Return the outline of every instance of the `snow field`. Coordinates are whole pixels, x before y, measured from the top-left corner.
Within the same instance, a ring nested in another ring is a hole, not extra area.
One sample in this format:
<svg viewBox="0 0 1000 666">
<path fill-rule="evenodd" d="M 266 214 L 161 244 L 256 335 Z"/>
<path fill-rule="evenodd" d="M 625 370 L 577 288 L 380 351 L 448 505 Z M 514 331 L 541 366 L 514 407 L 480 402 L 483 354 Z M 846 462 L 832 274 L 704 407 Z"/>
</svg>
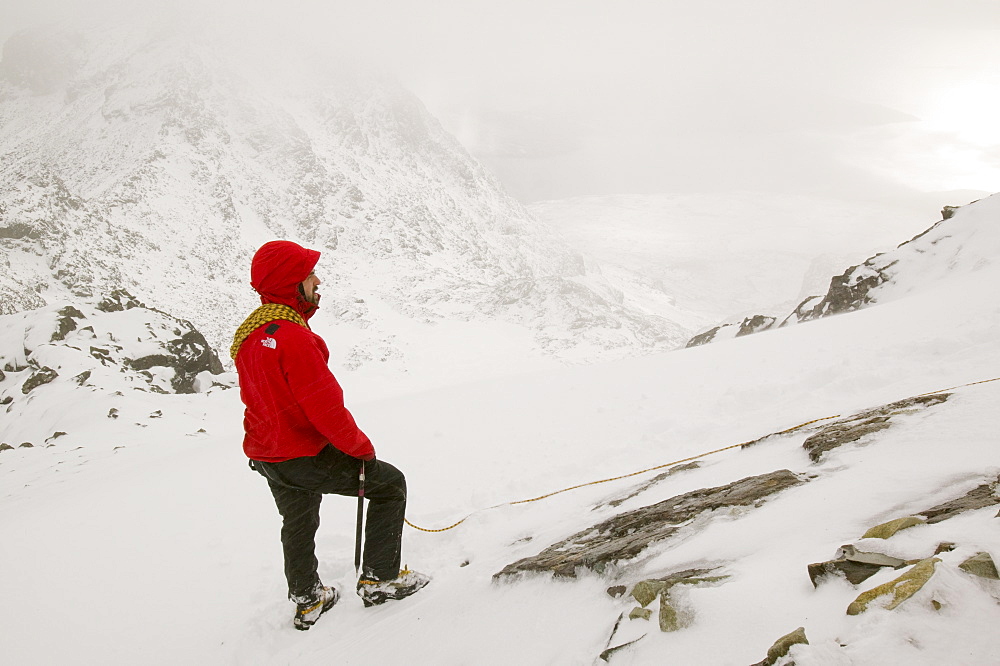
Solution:
<svg viewBox="0 0 1000 666">
<path fill-rule="evenodd" d="M 695 566 L 718 565 L 725 582 L 678 591 L 686 628 L 664 634 L 652 623 L 624 620 L 611 645 L 647 633 L 643 640 L 612 658 L 614 664 L 678 663 L 744 666 L 762 659 L 773 640 L 803 625 L 812 644 L 791 651 L 798 665 L 979 664 L 994 662 L 1000 645 L 992 629 L 1000 619 L 1000 583 L 967 576 L 956 565 L 979 550 L 1000 557 L 995 507 L 912 528 L 885 541 L 859 538 L 876 523 L 921 511 L 996 478 L 1000 382 L 960 385 L 1000 377 L 998 266 L 988 264 L 855 313 L 688 350 L 585 367 L 549 369 L 442 387 L 439 375 L 425 389 L 375 398 L 380 378 L 369 379 L 364 400 L 352 399 L 351 375 L 341 376 L 350 408 L 382 458 L 405 470 L 410 488 L 409 520 L 434 529 L 472 514 L 461 526 L 441 534 L 405 531 L 404 563 L 435 577 L 428 588 L 405 602 L 367 610 L 353 594 L 354 501 L 331 496 L 324 503 L 317 550 L 325 583 L 340 585 L 345 598 L 307 634 L 292 630 L 281 569 L 280 522 L 264 481 L 248 469 L 241 451 L 241 405 L 234 389 L 178 397 L 142 393 L 125 384 L 89 391 L 58 382 L 36 388 L 16 423 L 3 422 L 4 438 L 42 442 L 57 430 L 69 433 L 45 446 L 0 452 L 0 599 L 0 651 L 10 663 L 274 664 L 308 661 L 355 664 L 589 664 L 606 647 L 616 619 L 635 604 L 605 595 L 604 588 Z M 701 515 L 670 539 L 601 575 L 583 571 L 574 581 L 531 576 L 494 583 L 494 572 L 616 513 L 779 468 L 815 477 L 752 508 Z M 810 462 L 800 444 L 820 423 L 704 459 L 698 469 L 678 472 L 614 509 L 594 507 L 646 483 L 654 473 L 567 492 L 529 505 L 487 507 L 664 464 L 838 414 L 843 415 L 931 391 L 960 386 L 945 403 L 893 419 L 893 426 Z M 831 558 L 843 543 L 908 559 L 929 557 L 942 540 L 957 543 L 926 587 L 898 608 L 846 616 L 846 607 L 858 594 L 900 574 L 886 569 L 857 587 L 836 579 L 812 588 L 804 567 Z M 485 352 L 476 362 L 494 361 L 501 376 L 505 359 Z M 447 368 L 448 349 L 440 346 L 440 364 Z M 327 338 L 336 357 L 338 340 Z"/>
</svg>

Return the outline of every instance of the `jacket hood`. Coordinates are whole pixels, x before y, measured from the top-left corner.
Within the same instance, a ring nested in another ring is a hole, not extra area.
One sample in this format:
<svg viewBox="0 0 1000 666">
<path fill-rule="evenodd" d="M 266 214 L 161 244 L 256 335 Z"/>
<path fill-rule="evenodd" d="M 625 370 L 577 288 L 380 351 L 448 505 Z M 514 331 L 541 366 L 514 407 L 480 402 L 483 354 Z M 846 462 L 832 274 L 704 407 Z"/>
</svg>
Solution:
<svg viewBox="0 0 1000 666">
<path fill-rule="evenodd" d="M 313 271 L 320 257 L 320 252 L 305 248 L 291 241 L 278 240 L 266 243 L 257 250 L 251 264 L 251 286 L 260 294 L 262 303 L 276 303 L 288 305 L 307 318 L 312 315 L 318 306 L 304 300 L 297 288 Z"/>
</svg>

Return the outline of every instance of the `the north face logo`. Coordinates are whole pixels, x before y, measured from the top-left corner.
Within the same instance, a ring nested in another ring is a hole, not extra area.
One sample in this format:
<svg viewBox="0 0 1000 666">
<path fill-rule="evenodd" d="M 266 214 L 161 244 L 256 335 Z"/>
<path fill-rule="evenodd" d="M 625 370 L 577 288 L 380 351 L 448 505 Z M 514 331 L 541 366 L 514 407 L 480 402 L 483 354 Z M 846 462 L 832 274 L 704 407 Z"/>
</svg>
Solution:
<svg viewBox="0 0 1000 666">
<path fill-rule="evenodd" d="M 266 337 L 262 339 L 261 344 L 266 347 L 273 349 L 276 349 L 277 343 L 275 339 L 271 337 Z"/>
</svg>

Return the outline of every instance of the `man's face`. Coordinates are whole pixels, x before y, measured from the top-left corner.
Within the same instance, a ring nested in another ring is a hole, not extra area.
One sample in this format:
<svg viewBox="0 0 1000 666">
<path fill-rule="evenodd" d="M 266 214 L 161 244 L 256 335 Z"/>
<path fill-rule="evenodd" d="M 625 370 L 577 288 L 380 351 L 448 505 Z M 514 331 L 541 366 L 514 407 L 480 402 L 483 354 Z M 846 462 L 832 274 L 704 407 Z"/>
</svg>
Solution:
<svg viewBox="0 0 1000 666">
<path fill-rule="evenodd" d="M 301 283 L 304 299 L 308 302 L 314 304 L 319 304 L 320 295 L 317 289 L 321 282 L 319 278 L 313 273 L 312 273 Z"/>
</svg>

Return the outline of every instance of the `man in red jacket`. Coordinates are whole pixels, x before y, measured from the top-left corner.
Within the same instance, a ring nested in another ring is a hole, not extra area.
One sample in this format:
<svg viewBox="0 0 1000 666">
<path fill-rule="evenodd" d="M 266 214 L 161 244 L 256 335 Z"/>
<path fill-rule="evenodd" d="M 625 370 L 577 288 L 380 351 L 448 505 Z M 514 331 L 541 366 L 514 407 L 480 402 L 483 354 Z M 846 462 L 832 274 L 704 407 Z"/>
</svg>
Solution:
<svg viewBox="0 0 1000 666">
<path fill-rule="evenodd" d="M 321 584 L 314 544 L 322 493 L 359 496 L 359 471 L 365 474 L 364 495 L 369 501 L 363 565 L 357 591 L 367 606 L 406 597 L 425 586 L 430 578 L 412 571 L 400 571 L 401 540 L 406 500 L 405 476 L 394 466 L 376 459 L 374 448 L 345 406 L 342 389 L 328 367 L 329 352 L 323 340 L 309 329 L 308 321 L 319 307 L 321 281 L 313 271 L 321 254 L 289 241 L 271 241 L 257 251 L 251 264 L 251 286 L 260 294 L 262 305 L 239 327 L 230 351 L 239 374 L 241 397 L 246 407 L 244 449 L 252 468 L 266 478 L 282 519 L 281 539 L 290 600 L 297 603 L 293 626 L 306 630 L 340 598 L 337 590 Z"/>
</svg>

